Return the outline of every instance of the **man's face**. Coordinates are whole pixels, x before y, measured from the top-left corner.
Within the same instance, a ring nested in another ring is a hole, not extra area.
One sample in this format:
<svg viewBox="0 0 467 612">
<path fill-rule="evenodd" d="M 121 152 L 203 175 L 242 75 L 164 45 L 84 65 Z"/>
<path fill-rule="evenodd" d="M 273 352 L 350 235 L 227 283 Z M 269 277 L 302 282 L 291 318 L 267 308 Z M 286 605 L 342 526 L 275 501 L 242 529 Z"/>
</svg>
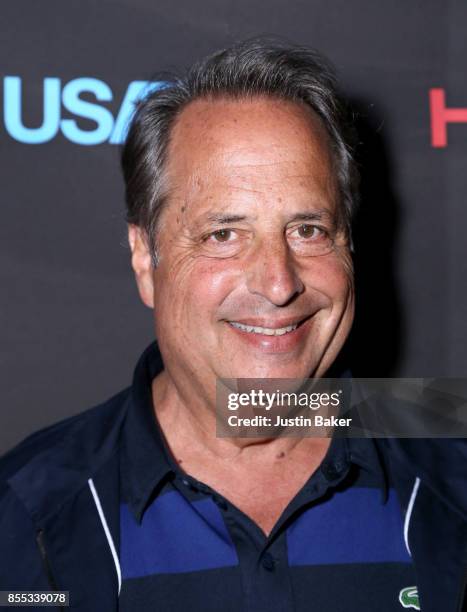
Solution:
<svg viewBox="0 0 467 612">
<path fill-rule="evenodd" d="M 318 117 L 295 103 L 258 98 L 251 100 L 197 100 L 182 111 L 172 132 L 167 165 L 169 197 L 161 217 L 158 242 L 160 263 L 151 273 L 151 282 L 139 283 L 144 303 L 154 307 L 156 332 L 166 368 L 174 379 L 196 386 L 211 386 L 216 377 L 249 378 L 297 378 L 323 375 L 338 354 L 349 332 L 353 318 L 353 287 L 352 264 L 345 234 L 337 231 L 338 195 L 328 136 Z M 330 235 L 335 242 L 326 250 Z"/>
</svg>

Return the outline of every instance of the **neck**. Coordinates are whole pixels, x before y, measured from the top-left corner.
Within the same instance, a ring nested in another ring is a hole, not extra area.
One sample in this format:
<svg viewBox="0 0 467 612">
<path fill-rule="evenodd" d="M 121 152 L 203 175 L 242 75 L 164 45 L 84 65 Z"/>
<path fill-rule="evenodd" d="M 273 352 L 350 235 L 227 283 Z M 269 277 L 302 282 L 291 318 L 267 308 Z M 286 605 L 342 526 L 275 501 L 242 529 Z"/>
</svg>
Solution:
<svg viewBox="0 0 467 612">
<path fill-rule="evenodd" d="M 329 446 L 329 438 L 276 437 L 272 438 L 221 438 L 216 436 L 216 415 L 214 409 L 209 406 L 209 402 L 186 401 L 165 370 L 153 380 L 152 388 L 153 404 L 157 419 L 169 447 L 176 460 L 180 462 L 186 453 L 185 449 L 190 449 L 190 453 L 198 453 L 217 461 L 244 460 L 248 464 L 257 459 L 262 463 L 266 460 L 289 457 L 299 454 L 303 451 L 314 456 L 317 463 L 323 458 Z M 182 394 L 187 397 L 195 397 L 194 392 Z"/>
</svg>

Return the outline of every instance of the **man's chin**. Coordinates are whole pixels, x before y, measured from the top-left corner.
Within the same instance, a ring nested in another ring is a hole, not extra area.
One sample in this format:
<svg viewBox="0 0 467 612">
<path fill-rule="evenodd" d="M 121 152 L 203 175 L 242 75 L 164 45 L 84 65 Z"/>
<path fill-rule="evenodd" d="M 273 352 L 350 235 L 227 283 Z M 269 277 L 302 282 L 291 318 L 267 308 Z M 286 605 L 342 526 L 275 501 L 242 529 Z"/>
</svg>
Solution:
<svg viewBox="0 0 467 612">
<path fill-rule="evenodd" d="M 273 379 L 301 379 L 313 377 L 314 373 L 317 368 L 316 361 L 305 365 L 302 363 L 278 363 L 274 364 L 254 361 L 250 360 L 251 361 L 240 364 L 236 367 L 234 363 L 230 370 L 231 374 L 227 378 L 244 379 L 262 379 L 266 380 Z"/>
</svg>

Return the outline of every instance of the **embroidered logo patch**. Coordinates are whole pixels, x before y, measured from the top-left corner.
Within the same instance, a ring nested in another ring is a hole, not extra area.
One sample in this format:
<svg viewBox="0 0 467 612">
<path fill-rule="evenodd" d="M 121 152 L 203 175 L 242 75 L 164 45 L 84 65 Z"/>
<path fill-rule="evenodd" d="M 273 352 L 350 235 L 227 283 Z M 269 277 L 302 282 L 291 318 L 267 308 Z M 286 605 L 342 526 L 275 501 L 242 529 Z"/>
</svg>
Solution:
<svg viewBox="0 0 467 612">
<path fill-rule="evenodd" d="M 407 609 L 412 608 L 416 610 L 420 610 L 420 607 L 418 594 L 418 590 L 416 586 L 407 587 L 402 589 L 399 594 L 399 600 L 402 606 Z"/>
</svg>

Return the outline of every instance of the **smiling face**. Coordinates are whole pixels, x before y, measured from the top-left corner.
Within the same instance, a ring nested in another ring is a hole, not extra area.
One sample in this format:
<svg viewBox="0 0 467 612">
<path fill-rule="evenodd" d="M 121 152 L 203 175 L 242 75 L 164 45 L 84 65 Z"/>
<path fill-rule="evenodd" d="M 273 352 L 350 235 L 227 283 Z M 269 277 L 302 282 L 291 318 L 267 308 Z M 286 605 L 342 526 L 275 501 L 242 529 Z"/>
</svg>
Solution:
<svg viewBox="0 0 467 612">
<path fill-rule="evenodd" d="M 160 220 L 158 239 L 159 265 L 151 270 L 148 253 L 135 228 L 130 228 L 133 262 L 142 299 L 149 306 L 154 307 L 156 332 L 166 371 L 179 388 L 212 389 L 217 377 L 236 378 L 297 378 L 323 375 L 337 356 L 350 330 L 354 309 L 352 264 L 347 238 L 338 223 L 338 193 L 327 133 L 316 115 L 298 104 L 265 98 L 248 100 L 202 99 L 191 103 L 181 113 L 172 131 L 166 168 L 170 194 Z"/>
</svg>

